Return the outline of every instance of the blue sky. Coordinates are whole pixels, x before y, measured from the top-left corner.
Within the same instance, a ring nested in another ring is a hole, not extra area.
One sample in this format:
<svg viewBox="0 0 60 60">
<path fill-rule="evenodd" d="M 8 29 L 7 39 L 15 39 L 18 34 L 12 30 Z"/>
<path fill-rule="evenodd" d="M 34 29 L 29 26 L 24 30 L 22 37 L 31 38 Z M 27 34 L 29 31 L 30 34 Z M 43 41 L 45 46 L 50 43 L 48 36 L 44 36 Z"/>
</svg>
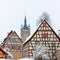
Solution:
<svg viewBox="0 0 60 60">
<path fill-rule="evenodd" d="M 25 13 L 26 11 L 26 15 L 28 24 L 30 24 L 31 28 L 31 34 L 34 30 L 35 27 L 36 29 L 36 19 L 37 21 L 43 12 L 47 12 L 50 16 L 51 22 L 54 29 L 54 30 L 58 32 L 58 31 L 60 28 L 60 6 L 59 8 L 60 4 L 60 1 L 58 0 L 0 0 L 0 41 L 4 41 L 2 40 L 8 35 L 6 34 L 12 30 L 15 30 L 18 34 L 19 36 L 20 34 L 21 23 L 22 25 L 24 22 Z"/>
</svg>

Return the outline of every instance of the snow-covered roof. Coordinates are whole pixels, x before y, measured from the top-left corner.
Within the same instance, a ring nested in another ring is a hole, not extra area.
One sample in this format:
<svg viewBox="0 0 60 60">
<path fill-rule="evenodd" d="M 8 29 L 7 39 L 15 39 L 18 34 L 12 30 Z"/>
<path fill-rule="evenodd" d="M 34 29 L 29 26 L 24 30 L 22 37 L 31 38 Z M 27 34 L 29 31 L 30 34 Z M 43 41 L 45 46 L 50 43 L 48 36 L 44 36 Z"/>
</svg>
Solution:
<svg viewBox="0 0 60 60">
<path fill-rule="evenodd" d="M 35 28 L 34 32 L 27 38 L 26 39 L 24 43 L 23 42 L 23 46 L 33 35 L 41 24 L 41 23 L 36 27 L 38 28 Z"/>
<path fill-rule="evenodd" d="M 43 22 L 46 22 L 47 23 L 51 29 L 60 41 L 60 38 L 59 37 L 51 27 L 49 23 L 48 23 L 47 22 L 49 22 L 45 20 L 41 22 L 32 34 L 27 38 L 23 44 L 23 45 L 32 38 L 32 37 L 36 32 Z"/>
</svg>

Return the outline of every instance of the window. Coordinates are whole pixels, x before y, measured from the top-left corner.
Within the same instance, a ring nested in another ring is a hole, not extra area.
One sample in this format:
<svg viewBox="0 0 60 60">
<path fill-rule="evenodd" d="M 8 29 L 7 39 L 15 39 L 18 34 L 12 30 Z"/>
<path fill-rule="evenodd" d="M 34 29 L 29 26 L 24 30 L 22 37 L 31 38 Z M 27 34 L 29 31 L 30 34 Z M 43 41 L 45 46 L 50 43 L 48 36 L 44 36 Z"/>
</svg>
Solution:
<svg viewBox="0 0 60 60">
<path fill-rule="evenodd" d="M 36 36 L 39 37 L 39 35 Z"/>
<path fill-rule="evenodd" d="M 17 49 L 16 46 L 12 46 L 12 49 L 15 50 Z"/>
<path fill-rule="evenodd" d="M 9 48 L 10 50 L 10 46 L 6 46 Z"/>
<path fill-rule="evenodd" d="M 53 35 L 50 36 L 53 38 Z"/>
<path fill-rule="evenodd" d="M 22 49 L 21 48 L 21 46 L 18 46 L 18 50 Z"/>
<path fill-rule="evenodd" d="M 15 43 L 16 43 L 20 40 L 17 38 L 10 38 L 10 42 Z"/>
<path fill-rule="evenodd" d="M 41 30 L 40 32 L 39 30 L 39 34 L 42 34 Z"/>
<path fill-rule="evenodd" d="M 36 46 L 39 45 L 39 41 L 36 41 L 35 44 Z"/>
<path fill-rule="evenodd" d="M 44 27 L 44 30 L 46 30 L 46 27 Z"/>
<path fill-rule="evenodd" d="M 29 49 L 32 49 L 32 47 L 29 47 Z"/>
<path fill-rule="evenodd" d="M 50 41 L 53 41 L 55 39 L 51 38 L 50 37 Z"/>
<path fill-rule="evenodd" d="M 49 32 L 48 30 L 48 34 L 51 34 L 50 30 Z"/>
</svg>

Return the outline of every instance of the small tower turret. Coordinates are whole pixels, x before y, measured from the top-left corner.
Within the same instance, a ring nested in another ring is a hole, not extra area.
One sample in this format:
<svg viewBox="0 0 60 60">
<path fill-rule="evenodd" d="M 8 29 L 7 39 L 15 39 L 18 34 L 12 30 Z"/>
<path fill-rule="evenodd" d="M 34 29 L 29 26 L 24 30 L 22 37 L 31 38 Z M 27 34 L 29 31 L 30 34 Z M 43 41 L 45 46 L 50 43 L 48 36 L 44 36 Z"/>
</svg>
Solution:
<svg viewBox="0 0 60 60">
<path fill-rule="evenodd" d="M 24 24 L 21 28 L 21 36 L 23 43 L 26 39 L 30 34 L 30 26 L 27 25 L 27 21 L 26 16 L 25 14 L 24 23 Z"/>
</svg>

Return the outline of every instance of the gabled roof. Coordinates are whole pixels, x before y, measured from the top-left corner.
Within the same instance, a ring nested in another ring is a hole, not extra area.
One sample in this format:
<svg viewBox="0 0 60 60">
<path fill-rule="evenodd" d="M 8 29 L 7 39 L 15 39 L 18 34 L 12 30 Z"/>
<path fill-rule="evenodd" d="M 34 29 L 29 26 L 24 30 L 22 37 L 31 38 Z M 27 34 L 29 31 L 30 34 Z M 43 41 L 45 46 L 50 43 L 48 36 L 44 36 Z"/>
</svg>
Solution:
<svg viewBox="0 0 60 60">
<path fill-rule="evenodd" d="M 36 33 L 43 23 L 44 22 L 48 25 L 56 36 L 59 40 L 60 42 L 60 38 L 59 37 L 49 24 L 45 21 L 47 20 L 45 20 L 40 24 L 39 25 L 33 34 L 27 38 L 27 40 L 22 44 L 24 45 L 31 40 Z"/>
<path fill-rule="evenodd" d="M 12 34 L 14 32 L 12 31 L 11 30 L 9 34 L 8 32 L 8 36 Z"/>
<path fill-rule="evenodd" d="M 15 31 L 10 31 L 10 34 L 9 32 L 6 38 L 5 38 L 3 42 L 5 42 L 7 39 L 15 34 L 20 40 L 22 43 L 22 40 Z M 3 44 L 4 46 L 4 43 Z"/>
</svg>

